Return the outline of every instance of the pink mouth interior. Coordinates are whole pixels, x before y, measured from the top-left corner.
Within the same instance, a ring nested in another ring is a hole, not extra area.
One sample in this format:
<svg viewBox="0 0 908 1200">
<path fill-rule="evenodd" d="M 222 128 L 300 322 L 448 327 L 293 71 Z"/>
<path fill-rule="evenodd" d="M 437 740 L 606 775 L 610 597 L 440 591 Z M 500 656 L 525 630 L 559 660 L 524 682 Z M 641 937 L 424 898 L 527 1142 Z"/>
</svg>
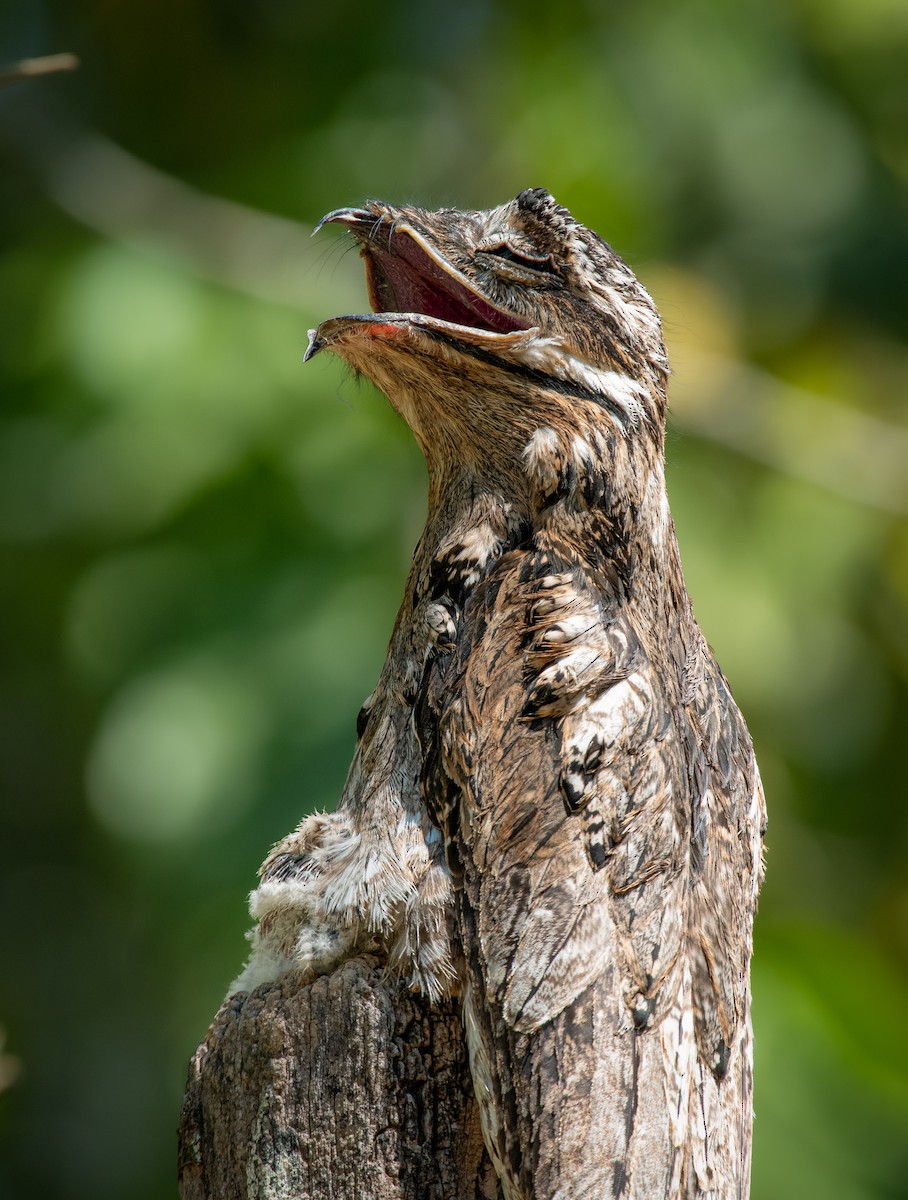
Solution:
<svg viewBox="0 0 908 1200">
<path fill-rule="evenodd" d="M 529 324 L 485 302 L 444 270 L 407 233 L 401 232 L 379 245 L 373 240 L 364 249 L 370 302 L 375 312 L 416 313 L 460 325 L 502 334 L 528 328 Z"/>
</svg>

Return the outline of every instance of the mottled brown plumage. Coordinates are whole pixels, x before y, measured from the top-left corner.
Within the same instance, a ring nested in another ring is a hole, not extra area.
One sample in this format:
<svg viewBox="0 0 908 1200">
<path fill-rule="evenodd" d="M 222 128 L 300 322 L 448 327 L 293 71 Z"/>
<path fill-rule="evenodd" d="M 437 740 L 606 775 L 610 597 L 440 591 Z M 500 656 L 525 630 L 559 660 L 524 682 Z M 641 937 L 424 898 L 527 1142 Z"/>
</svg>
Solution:
<svg viewBox="0 0 908 1200">
<path fill-rule="evenodd" d="M 730 1198 L 748 1195 L 752 1087 L 749 982 L 752 921 L 761 874 L 762 792 L 747 730 L 691 612 L 665 492 L 663 458 L 667 365 L 659 320 L 649 296 L 613 251 L 538 188 L 488 212 L 426 211 L 374 203 L 325 217 L 349 229 L 362 246 L 375 314 L 332 319 L 313 332 L 310 354 L 330 348 L 378 385 L 412 428 L 429 464 L 429 511 L 379 684 L 360 714 L 358 747 L 338 813 L 307 818 L 267 859 L 251 908 L 259 920 L 249 964 L 235 988 L 250 987 L 291 967 L 325 969 L 365 946 L 378 949 L 431 996 L 461 993 L 472 1072 L 490 1152 L 508 1200 Z"/>
</svg>

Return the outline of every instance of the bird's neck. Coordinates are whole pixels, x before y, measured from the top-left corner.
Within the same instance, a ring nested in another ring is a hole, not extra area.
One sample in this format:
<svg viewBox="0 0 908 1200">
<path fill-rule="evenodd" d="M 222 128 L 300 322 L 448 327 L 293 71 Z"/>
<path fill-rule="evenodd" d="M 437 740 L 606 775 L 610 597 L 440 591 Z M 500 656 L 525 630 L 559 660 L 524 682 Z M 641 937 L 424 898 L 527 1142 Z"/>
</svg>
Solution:
<svg viewBox="0 0 908 1200">
<path fill-rule="evenodd" d="M 460 603 L 485 574 L 492 562 L 509 550 L 526 543 L 532 535 L 531 513 L 526 489 L 515 488 L 511 478 L 465 469 L 433 470 L 431 466 L 427 523 L 416 551 L 413 576 L 418 592 L 438 598 L 443 593 Z"/>
<path fill-rule="evenodd" d="M 553 502 L 548 496 L 542 504 L 532 481 L 516 474 L 462 469 L 430 469 L 429 508 L 427 523 L 416 553 L 414 580 L 420 593 L 437 589 L 448 579 L 450 593 L 463 599 L 496 558 L 510 549 L 535 545 L 571 567 L 584 568 L 606 593 L 606 603 L 632 607 L 641 626 L 655 636 L 685 634 L 692 620 L 673 521 L 668 504 L 661 458 L 650 463 L 641 488 L 631 495 L 607 484 L 583 495 L 579 487 Z"/>
</svg>

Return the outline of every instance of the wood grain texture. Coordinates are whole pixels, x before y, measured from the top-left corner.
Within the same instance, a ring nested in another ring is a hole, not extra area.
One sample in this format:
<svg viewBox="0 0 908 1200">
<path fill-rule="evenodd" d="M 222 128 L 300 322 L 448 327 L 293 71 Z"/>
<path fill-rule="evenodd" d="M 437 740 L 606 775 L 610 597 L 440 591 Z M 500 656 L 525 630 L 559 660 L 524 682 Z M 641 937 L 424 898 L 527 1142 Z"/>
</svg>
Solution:
<svg viewBox="0 0 908 1200">
<path fill-rule="evenodd" d="M 179 1133 L 179 1179 L 181 1200 L 447 1200 L 495 1200 L 500 1194 L 482 1139 L 468 1070 L 460 1016 L 450 1003 L 435 1006 L 390 980 L 374 959 L 358 958 L 306 985 L 293 976 L 225 1002 L 191 1062 Z"/>
</svg>

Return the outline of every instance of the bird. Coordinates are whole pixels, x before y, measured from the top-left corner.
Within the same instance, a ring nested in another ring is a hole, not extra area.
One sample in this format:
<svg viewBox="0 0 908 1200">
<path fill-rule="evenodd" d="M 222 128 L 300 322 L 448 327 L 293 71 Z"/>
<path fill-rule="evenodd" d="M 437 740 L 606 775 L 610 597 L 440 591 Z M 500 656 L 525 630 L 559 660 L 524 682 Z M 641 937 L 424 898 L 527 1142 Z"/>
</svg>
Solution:
<svg viewBox="0 0 908 1200">
<path fill-rule="evenodd" d="M 753 1072 L 750 981 L 753 923 L 763 872 L 765 804 L 750 734 L 692 611 L 666 491 L 664 457 L 669 368 L 658 311 L 645 289 L 615 251 L 542 188 L 529 188 L 504 205 L 478 211 L 370 202 L 329 212 L 318 225 L 339 225 L 354 239 L 364 260 L 371 312 L 329 318 L 311 332 L 307 358 L 328 350 L 377 385 L 410 428 L 427 462 L 428 510 L 378 683 L 357 716 L 357 747 L 337 811 L 310 815 L 270 852 L 251 900 L 253 952 L 231 991 L 247 991 L 290 970 L 329 971 L 350 955 L 374 951 L 431 1001 L 458 998 L 486 1146 L 506 1200 L 739 1200 L 749 1194 Z"/>
</svg>

